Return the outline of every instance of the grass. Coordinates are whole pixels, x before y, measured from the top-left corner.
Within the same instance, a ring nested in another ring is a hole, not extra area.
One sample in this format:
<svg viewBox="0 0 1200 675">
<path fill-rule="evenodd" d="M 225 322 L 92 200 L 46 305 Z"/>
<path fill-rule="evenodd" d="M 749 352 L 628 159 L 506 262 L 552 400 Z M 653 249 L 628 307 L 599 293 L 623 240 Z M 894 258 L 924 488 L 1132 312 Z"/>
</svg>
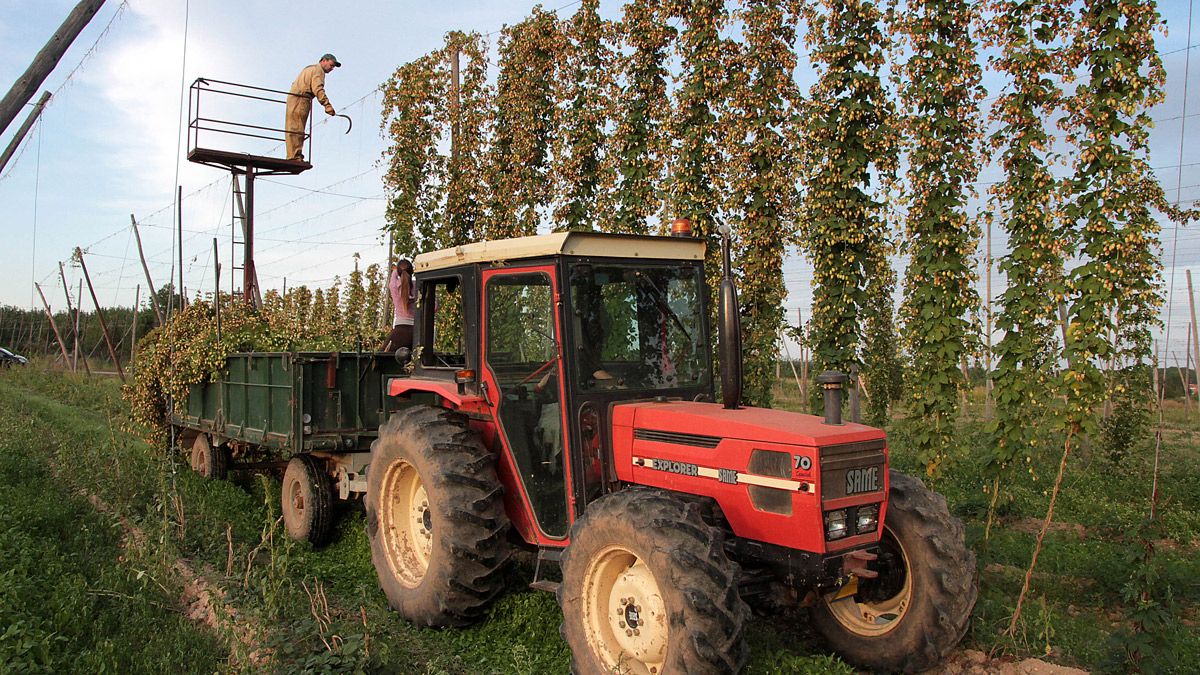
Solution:
<svg viewBox="0 0 1200 675">
<path fill-rule="evenodd" d="M 7 410 L 0 429 L 0 555 L 15 562 L 0 573 L 0 659 L 42 670 L 150 672 L 170 668 L 201 671 L 253 669 L 252 650 L 272 650 L 271 669 L 289 672 L 566 673 L 570 656 L 558 633 L 561 616 L 552 595 L 525 589 L 533 570 L 526 564 L 516 565 L 488 620 L 471 629 L 440 631 L 412 628 L 387 608 L 371 565 L 361 507 L 340 510 L 333 544 L 319 550 L 287 540 L 278 521 L 278 480 L 238 473 L 229 481 L 206 481 L 189 472 L 176 455 L 145 445 L 123 430 L 124 408 L 115 382 L 25 370 L 0 374 L 0 402 Z M 978 556 L 980 596 L 965 646 L 1012 657 L 1042 656 L 1059 663 L 1115 673 L 1113 636 L 1131 622 L 1137 605 L 1124 599 L 1126 582 L 1141 568 L 1128 554 L 1139 549 L 1138 530 L 1146 516 L 1152 448 L 1140 447 L 1118 464 L 1084 448 L 1070 461 L 1055 520 L 1064 525 L 1049 533 L 1016 637 L 1004 636 L 1048 499 L 1056 456 L 1032 466 L 1035 477 L 1007 487 L 991 537 L 983 537 L 988 502 L 982 469 L 988 443 L 979 422 L 967 422 L 961 430 L 962 444 L 935 486 L 967 525 L 969 543 Z M 1159 589 L 1171 588 L 1170 619 L 1156 643 L 1170 643 L 1176 665 L 1164 664 L 1163 672 L 1187 672 L 1186 664 L 1200 662 L 1196 609 L 1200 604 L 1198 549 L 1200 503 L 1198 413 L 1168 410 L 1160 487 L 1163 501 L 1154 559 Z M 747 636 L 754 654 L 749 673 L 853 672 L 825 650 L 800 616 L 753 622 Z M 178 589 L 169 571 L 175 560 L 185 560 L 224 595 L 217 612 L 238 611 L 234 625 L 253 627 L 249 645 L 230 629 L 212 630 L 181 618 Z M 901 432 L 890 433 L 893 466 L 919 475 Z M 121 547 L 116 515 L 144 530 L 148 544 Z M 113 515 L 96 512 L 80 492 L 96 495 L 112 507 Z"/>
<path fill-rule="evenodd" d="M 146 550 L 122 545 L 120 528 L 53 470 L 55 451 L 73 439 L 88 437 L 97 421 L 56 415 L 56 425 L 45 425 L 39 411 L 51 403 L 0 381 L 0 409 L 7 411 L 0 421 L 0 558 L 5 562 L 0 573 L 0 662 L 5 672 L 100 673 L 213 672 L 228 656 L 217 639 L 196 627 L 180 613 L 177 592 Z"/>
</svg>

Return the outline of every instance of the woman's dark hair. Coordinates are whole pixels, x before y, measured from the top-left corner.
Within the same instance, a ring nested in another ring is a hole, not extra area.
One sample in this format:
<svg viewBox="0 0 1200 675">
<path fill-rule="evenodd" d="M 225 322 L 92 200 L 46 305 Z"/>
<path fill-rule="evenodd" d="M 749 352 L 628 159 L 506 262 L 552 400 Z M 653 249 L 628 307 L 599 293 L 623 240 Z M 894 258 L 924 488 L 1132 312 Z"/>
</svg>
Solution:
<svg viewBox="0 0 1200 675">
<path fill-rule="evenodd" d="M 401 300 L 411 307 L 412 277 L 413 267 L 411 262 L 406 259 L 399 259 L 396 264 L 398 274 L 400 282 L 400 296 Z"/>
</svg>

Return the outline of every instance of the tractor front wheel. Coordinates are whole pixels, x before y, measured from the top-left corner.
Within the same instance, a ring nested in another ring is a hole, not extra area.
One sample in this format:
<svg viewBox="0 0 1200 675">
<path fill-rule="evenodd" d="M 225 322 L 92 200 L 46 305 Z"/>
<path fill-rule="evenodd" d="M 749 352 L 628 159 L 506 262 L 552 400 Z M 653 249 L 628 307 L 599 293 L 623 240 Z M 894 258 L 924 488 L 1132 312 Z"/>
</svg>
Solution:
<svg viewBox="0 0 1200 675">
<path fill-rule="evenodd" d="M 699 505 L 659 491 L 635 489 L 608 495 L 591 504 L 572 530 L 572 542 L 561 558 L 563 579 L 557 595 L 564 616 L 561 632 L 572 651 L 574 672 L 584 675 L 619 672 L 640 675 L 729 673 L 740 671 L 749 655 L 742 634 L 750 612 L 738 594 L 738 568 L 723 552 L 724 533 L 702 521 Z"/>
<path fill-rule="evenodd" d="M 853 664 L 874 670 L 912 672 L 932 668 L 954 648 L 965 634 L 977 594 L 975 582 L 975 555 L 966 547 L 963 523 L 949 514 L 944 497 L 928 490 L 920 480 L 892 471 L 890 496 L 877 561 L 871 565 L 880 575 L 875 579 L 856 579 L 852 593 L 829 592 L 812 610 L 813 624 L 839 654 Z"/>
<path fill-rule="evenodd" d="M 283 518 L 289 537 L 299 541 L 306 540 L 318 547 L 327 542 L 332 531 L 333 490 L 331 479 L 324 471 L 320 461 L 309 455 L 303 454 L 292 457 L 289 461 L 283 477 L 281 496 Z"/>
<path fill-rule="evenodd" d="M 479 620 L 502 587 L 501 569 L 509 554 L 507 538 L 509 522 L 503 508 L 502 489 L 496 473 L 494 458 L 483 446 L 477 434 L 468 429 L 464 416 L 437 407 L 415 406 L 392 415 L 373 445 L 366 500 L 368 536 L 379 581 L 390 605 L 409 621 L 428 627 L 464 626 Z"/>
</svg>

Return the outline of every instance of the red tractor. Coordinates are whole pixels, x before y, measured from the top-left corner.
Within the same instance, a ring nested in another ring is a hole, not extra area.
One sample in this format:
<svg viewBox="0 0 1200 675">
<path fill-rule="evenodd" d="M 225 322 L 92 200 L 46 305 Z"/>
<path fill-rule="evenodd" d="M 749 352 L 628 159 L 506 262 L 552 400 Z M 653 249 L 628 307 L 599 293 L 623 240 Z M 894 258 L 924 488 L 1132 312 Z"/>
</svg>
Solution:
<svg viewBox="0 0 1200 675">
<path fill-rule="evenodd" d="M 841 420 L 841 374 L 827 373 L 819 380 L 827 392 L 825 417 L 741 406 L 736 294 L 727 270 L 719 294 L 722 404 L 715 403 L 702 240 L 687 236 L 655 237 L 572 232 L 472 244 L 415 258 L 419 306 L 410 376 L 389 379 L 387 392 L 411 404 L 390 416 L 372 447 L 366 483 L 368 530 L 380 582 L 392 607 L 415 624 L 458 627 L 479 620 L 501 589 L 503 567 L 514 545 L 537 551 L 534 588 L 555 591 L 563 613 L 562 631 L 578 673 L 719 673 L 740 671 L 748 657 L 743 635 L 750 608 L 809 607 L 813 624 L 844 659 L 863 667 L 889 671 L 917 671 L 937 664 L 964 636 L 976 597 L 974 555 L 965 547 L 963 526 L 919 480 L 890 471 L 884 431 Z"/>
</svg>

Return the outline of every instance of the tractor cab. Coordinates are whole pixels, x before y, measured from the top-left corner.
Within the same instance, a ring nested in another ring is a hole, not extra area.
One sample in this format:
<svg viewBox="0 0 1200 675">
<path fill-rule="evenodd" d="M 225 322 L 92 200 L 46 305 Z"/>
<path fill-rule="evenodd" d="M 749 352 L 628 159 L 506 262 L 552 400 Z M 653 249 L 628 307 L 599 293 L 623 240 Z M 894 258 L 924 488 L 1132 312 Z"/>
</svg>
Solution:
<svg viewBox="0 0 1200 675">
<path fill-rule="evenodd" d="M 634 400 L 713 400 L 713 381 L 707 322 L 707 291 L 703 274 L 704 242 L 697 239 L 572 232 L 473 244 L 417 256 L 414 262 L 419 297 L 411 379 L 397 381 L 395 387 L 418 389 L 421 381 L 435 380 L 454 388 L 450 399 L 460 410 L 472 410 L 488 445 L 501 451 L 499 470 L 508 490 L 506 495 L 516 527 L 528 543 L 565 546 L 572 521 L 618 477 L 603 448 L 610 447 L 613 404 Z"/>
</svg>

